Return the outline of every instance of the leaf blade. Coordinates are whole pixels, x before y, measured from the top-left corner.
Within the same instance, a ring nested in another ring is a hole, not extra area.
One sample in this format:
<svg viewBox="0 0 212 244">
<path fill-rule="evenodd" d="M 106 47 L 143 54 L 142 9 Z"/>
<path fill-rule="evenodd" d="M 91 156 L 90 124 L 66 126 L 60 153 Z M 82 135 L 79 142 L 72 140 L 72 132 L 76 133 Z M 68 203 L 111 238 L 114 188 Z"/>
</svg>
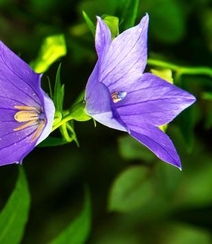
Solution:
<svg viewBox="0 0 212 244">
<path fill-rule="evenodd" d="M 89 193 L 87 189 L 86 188 L 85 195 L 85 201 L 84 206 L 81 212 L 78 216 L 61 234 L 48 244 L 64 244 L 68 243 L 77 244 L 84 244 L 90 232 L 91 228 L 91 202 Z"/>
<path fill-rule="evenodd" d="M 17 182 L 15 188 L 9 198 L 3 209 L 0 214 L 0 243 L 9 244 L 14 243 L 12 244 L 20 243 L 21 240 L 24 233 L 25 226 L 28 218 L 29 209 L 30 205 L 30 196 L 26 178 L 24 172 L 23 168 L 21 165 L 19 168 L 19 174 Z"/>
</svg>

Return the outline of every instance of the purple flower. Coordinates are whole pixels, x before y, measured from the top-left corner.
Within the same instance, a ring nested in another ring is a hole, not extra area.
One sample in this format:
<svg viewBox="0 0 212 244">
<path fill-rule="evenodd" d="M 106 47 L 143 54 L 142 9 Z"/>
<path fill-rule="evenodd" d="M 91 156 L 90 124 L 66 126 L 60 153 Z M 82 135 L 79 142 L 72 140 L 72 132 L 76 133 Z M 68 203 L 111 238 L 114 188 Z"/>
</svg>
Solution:
<svg viewBox="0 0 212 244">
<path fill-rule="evenodd" d="M 138 25 L 125 31 L 112 40 L 110 31 L 106 24 L 97 16 L 97 24 L 95 42 L 96 49 L 98 56 L 98 60 L 87 84 L 85 97 L 86 103 L 86 112 L 97 121 L 109 127 L 119 130 L 128 132 L 132 136 L 152 151 L 162 160 L 181 169 L 181 162 L 174 146 L 172 142 L 167 135 L 157 127 L 168 123 L 174 119 L 179 113 L 189 106 L 195 101 L 195 97 L 183 90 L 150 73 L 143 73 L 147 62 L 147 31 L 149 18 L 147 14 Z"/>
<path fill-rule="evenodd" d="M 47 137 L 51 131 L 54 117 L 55 108 L 52 101 L 45 92 L 41 89 L 40 84 L 41 75 L 37 74 L 22 60 L 1 42 L 0 43 L 0 166 L 15 163 L 21 163 L 23 159 L 33 148 Z"/>
</svg>

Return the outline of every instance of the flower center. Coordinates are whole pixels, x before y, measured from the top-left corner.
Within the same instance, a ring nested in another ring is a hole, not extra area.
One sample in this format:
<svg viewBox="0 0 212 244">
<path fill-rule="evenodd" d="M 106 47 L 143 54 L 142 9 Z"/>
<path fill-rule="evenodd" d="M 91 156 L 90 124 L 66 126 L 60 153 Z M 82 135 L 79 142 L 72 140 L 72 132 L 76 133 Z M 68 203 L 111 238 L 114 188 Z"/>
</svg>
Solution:
<svg viewBox="0 0 212 244">
<path fill-rule="evenodd" d="M 24 123 L 18 127 L 13 130 L 15 131 L 19 131 L 31 126 L 37 125 L 37 128 L 33 135 L 31 139 L 31 142 L 35 141 L 39 136 L 41 132 L 44 127 L 45 123 L 45 114 L 35 107 L 23 106 L 15 106 L 15 110 L 16 109 L 19 111 L 15 113 L 14 118 L 17 122 Z"/>
<path fill-rule="evenodd" d="M 122 100 L 126 97 L 127 93 L 128 92 L 122 91 L 117 91 L 119 92 L 115 92 L 111 93 L 111 97 L 114 103 L 116 103 Z"/>
</svg>

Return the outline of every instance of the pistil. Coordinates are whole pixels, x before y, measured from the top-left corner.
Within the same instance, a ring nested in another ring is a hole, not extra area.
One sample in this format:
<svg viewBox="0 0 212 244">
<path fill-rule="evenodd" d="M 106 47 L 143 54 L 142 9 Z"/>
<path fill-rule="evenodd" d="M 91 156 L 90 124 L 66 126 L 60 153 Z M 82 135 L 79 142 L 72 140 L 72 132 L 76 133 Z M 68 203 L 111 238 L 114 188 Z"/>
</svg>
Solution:
<svg viewBox="0 0 212 244">
<path fill-rule="evenodd" d="M 126 97 L 127 93 L 128 92 L 123 91 L 119 91 L 117 92 L 113 92 L 111 95 L 111 97 L 114 103 L 116 103 L 122 100 Z"/>
</svg>

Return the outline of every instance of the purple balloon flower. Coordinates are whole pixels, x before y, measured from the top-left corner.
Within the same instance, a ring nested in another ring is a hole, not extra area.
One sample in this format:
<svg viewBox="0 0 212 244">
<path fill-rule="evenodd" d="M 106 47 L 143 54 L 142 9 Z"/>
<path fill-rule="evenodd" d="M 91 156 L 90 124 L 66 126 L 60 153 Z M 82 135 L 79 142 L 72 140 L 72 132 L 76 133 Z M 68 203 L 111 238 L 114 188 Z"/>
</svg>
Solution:
<svg viewBox="0 0 212 244">
<path fill-rule="evenodd" d="M 99 122 L 109 127 L 119 130 L 127 132 L 157 155 L 160 159 L 181 169 L 181 163 L 179 157 L 173 144 L 167 135 L 157 127 L 168 123 L 174 119 L 179 113 L 189 106 L 195 101 L 195 97 L 183 90 L 150 73 L 143 73 L 147 62 L 147 34 L 149 18 L 147 14 L 137 26 L 131 28 L 125 31 L 112 40 L 110 30 L 101 18 L 97 17 L 97 24 L 95 40 L 95 45 L 98 56 L 98 60 L 87 84 L 85 97 L 87 114 Z"/>
<path fill-rule="evenodd" d="M 15 163 L 21 163 L 23 159 L 33 148 L 47 137 L 51 131 L 54 118 L 55 107 L 52 101 L 45 92 L 41 89 L 40 85 L 41 75 L 37 74 L 22 60 L 1 42 L 0 43 L 0 166 Z"/>
</svg>

